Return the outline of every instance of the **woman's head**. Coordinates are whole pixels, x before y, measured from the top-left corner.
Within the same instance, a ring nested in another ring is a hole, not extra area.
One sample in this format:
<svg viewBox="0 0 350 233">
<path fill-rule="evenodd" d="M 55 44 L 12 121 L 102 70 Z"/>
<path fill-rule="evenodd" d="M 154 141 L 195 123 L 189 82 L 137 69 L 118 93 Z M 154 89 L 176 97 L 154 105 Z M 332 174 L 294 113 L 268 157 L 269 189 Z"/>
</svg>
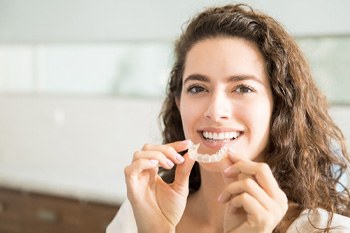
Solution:
<svg viewBox="0 0 350 233">
<path fill-rule="evenodd" d="M 255 11 L 244 5 L 228 5 L 223 7 L 209 8 L 192 19 L 176 43 L 175 48 L 175 61 L 172 69 L 166 97 L 161 115 L 164 127 L 163 138 L 165 143 L 185 139 L 181 117 L 177 104 L 181 99 L 184 71 L 186 67 L 186 59 L 189 52 L 197 44 L 207 39 L 222 38 L 240 38 L 250 42 L 256 46 L 264 58 L 267 75 L 271 87 L 273 106 L 269 136 L 269 141 L 265 160 L 271 167 L 277 180 L 290 199 L 304 206 L 312 207 L 320 205 L 327 209 L 335 208 L 334 200 L 328 204 L 324 204 L 318 193 L 325 192 L 320 189 L 327 189 L 332 195 L 336 195 L 334 188 L 338 181 L 332 174 L 335 165 L 339 165 L 342 174 L 346 166 L 345 162 L 337 157 L 331 150 L 333 141 L 342 147 L 342 152 L 346 157 L 346 150 L 343 136 L 328 115 L 326 99 L 320 92 L 312 79 L 309 67 L 300 50 L 290 35 L 284 30 L 282 26 L 269 16 Z M 193 187 L 198 189 L 198 167 L 195 167 L 192 176 L 196 181 Z"/>
<path fill-rule="evenodd" d="M 254 160 L 261 160 L 269 140 L 270 123 L 273 107 L 273 102 L 269 79 L 266 70 L 264 58 L 255 44 L 247 40 L 237 37 L 216 37 L 199 41 L 187 53 L 183 75 L 183 90 L 177 101 L 177 105 L 182 119 L 183 128 L 186 139 L 191 139 L 195 144 L 200 143 L 199 153 L 214 154 L 227 144 L 233 145 L 237 153 L 244 158 Z M 202 169 L 223 170 L 223 163 L 215 163 L 207 166 L 202 165 Z"/>
<path fill-rule="evenodd" d="M 167 142 L 184 138 L 181 125 L 181 118 L 177 109 L 176 102 L 180 97 L 182 90 L 183 73 L 185 68 L 185 62 L 188 53 L 194 45 L 200 41 L 210 38 L 223 37 L 236 37 L 245 39 L 255 44 L 258 48 L 265 59 L 267 72 L 270 79 L 275 104 L 274 117 L 277 118 L 282 116 L 289 124 L 291 122 L 284 117 L 292 117 L 293 106 L 294 101 L 300 94 L 298 88 L 301 84 L 297 83 L 293 84 L 291 72 L 302 72 L 305 78 L 296 81 L 308 85 L 310 77 L 308 68 L 298 48 L 295 44 L 292 39 L 280 25 L 270 17 L 256 12 L 244 5 L 229 5 L 221 8 L 211 8 L 200 14 L 192 20 L 177 42 L 175 49 L 175 62 L 172 69 L 171 76 L 168 88 L 168 95 L 164 107 L 164 119 L 165 129 L 169 127 L 174 129 L 164 130 L 164 140 Z M 293 68 L 300 69 L 295 71 L 291 70 Z"/>
</svg>

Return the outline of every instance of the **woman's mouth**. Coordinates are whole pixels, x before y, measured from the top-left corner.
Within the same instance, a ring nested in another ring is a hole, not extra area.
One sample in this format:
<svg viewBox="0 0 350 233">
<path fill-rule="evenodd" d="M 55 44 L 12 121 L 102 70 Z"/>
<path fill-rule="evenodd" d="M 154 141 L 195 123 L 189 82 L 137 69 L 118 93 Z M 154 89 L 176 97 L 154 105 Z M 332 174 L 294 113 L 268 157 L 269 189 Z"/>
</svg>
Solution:
<svg viewBox="0 0 350 233">
<path fill-rule="evenodd" d="M 243 131 L 234 130 L 230 130 L 226 129 L 221 131 L 216 129 L 212 130 L 207 129 L 199 131 L 201 135 L 202 139 L 200 143 L 192 145 L 189 149 L 189 153 L 191 158 L 196 161 L 206 163 L 217 162 L 223 159 L 227 155 L 227 151 L 230 146 L 232 141 L 240 137 L 243 133 Z"/>
<path fill-rule="evenodd" d="M 241 131 L 237 131 L 219 132 L 201 131 L 202 136 L 206 141 L 217 142 L 222 142 L 226 143 L 231 141 L 234 140 L 240 136 L 242 132 Z"/>
<path fill-rule="evenodd" d="M 201 147 L 199 149 L 200 153 L 214 153 L 220 149 L 227 144 L 230 143 L 239 138 L 243 135 L 243 131 L 230 129 L 212 129 L 214 130 L 208 129 L 204 129 L 198 132 L 200 135 L 202 139 L 200 143 L 201 143 Z"/>
</svg>

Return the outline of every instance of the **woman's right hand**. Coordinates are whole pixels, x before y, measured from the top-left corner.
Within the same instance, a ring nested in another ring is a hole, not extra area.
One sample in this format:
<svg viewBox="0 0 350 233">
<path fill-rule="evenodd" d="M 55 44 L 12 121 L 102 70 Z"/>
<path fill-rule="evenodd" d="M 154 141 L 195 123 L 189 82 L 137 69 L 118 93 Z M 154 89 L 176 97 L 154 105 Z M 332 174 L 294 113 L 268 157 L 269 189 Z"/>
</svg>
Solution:
<svg viewBox="0 0 350 233">
<path fill-rule="evenodd" d="M 190 140 L 185 140 L 163 145 L 154 145 L 146 144 L 141 151 L 135 152 L 132 163 L 125 168 L 125 175 L 127 187 L 127 196 L 132 206 L 139 233 L 174 232 L 177 225 L 182 217 L 186 204 L 189 191 L 188 187 L 189 177 L 194 161 L 188 158 L 187 152 L 183 157 L 177 153 L 186 150 L 190 145 Z M 166 169 L 170 169 L 177 164 L 174 183 L 170 184 L 165 183 L 158 174 L 158 165 Z"/>
</svg>

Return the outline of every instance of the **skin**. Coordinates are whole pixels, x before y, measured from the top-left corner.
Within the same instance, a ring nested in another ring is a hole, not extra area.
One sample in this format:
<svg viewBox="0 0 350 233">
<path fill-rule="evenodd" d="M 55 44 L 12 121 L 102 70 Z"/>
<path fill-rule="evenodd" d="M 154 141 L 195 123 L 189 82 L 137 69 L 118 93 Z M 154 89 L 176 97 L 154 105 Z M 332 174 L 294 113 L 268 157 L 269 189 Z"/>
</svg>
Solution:
<svg viewBox="0 0 350 233">
<path fill-rule="evenodd" d="M 269 80 L 266 74 L 264 59 L 255 45 L 243 39 L 237 38 L 214 38 L 197 42 L 187 54 L 183 78 L 183 89 L 180 99 L 176 101 L 181 114 L 186 138 L 201 144 L 200 153 L 213 154 L 226 143 L 232 143 L 234 150 L 229 150 L 227 158 L 218 163 L 200 164 L 202 187 L 195 193 L 188 197 L 188 178 L 194 162 L 185 153 L 183 161 L 176 153 L 189 148 L 189 141 L 176 142 L 166 145 L 145 145 L 141 151 L 135 152 L 132 164 L 125 169 L 128 197 L 132 205 L 139 232 L 219 232 L 231 233 L 238 232 L 271 232 L 280 221 L 288 209 L 287 197 L 279 187 L 268 165 L 263 162 L 264 152 L 269 140 L 269 132 L 273 103 Z M 202 131 L 217 133 L 231 131 L 239 132 L 240 136 L 233 141 L 206 140 L 203 136 Z M 164 183 L 157 174 L 158 166 L 170 168 L 177 163 L 175 182 L 169 185 Z"/>
</svg>

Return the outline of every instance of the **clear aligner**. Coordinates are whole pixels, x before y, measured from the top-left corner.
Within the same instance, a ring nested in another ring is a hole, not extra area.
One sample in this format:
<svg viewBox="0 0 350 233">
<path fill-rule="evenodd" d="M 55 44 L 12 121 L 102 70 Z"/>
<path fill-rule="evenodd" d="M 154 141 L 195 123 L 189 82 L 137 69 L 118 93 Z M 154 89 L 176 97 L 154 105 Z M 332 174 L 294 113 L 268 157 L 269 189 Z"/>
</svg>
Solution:
<svg viewBox="0 0 350 233">
<path fill-rule="evenodd" d="M 201 144 L 192 144 L 189 148 L 188 150 L 189 156 L 191 159 L 201 163 L 211 163 L 218 162 L 224 159 L 227 155 L 227 151 L 229 147 L 228 144 L 224 144 L 226 145 L 224 146 L 214 154 L 211 155 L 207 154 L 202 154 L 198 153 L 198 149 L 200 145 Z"/>
</svg>

